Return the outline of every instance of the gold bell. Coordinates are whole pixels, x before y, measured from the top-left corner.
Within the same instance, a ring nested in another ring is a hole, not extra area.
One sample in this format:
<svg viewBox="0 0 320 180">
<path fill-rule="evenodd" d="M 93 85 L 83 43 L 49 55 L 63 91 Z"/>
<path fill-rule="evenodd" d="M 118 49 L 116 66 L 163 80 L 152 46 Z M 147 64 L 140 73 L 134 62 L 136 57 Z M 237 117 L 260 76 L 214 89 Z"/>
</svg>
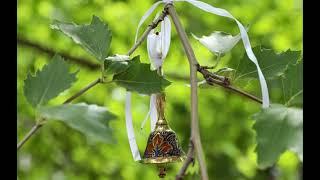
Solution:
<svg viewBox="0 0 320 180">
<path fill-rule="evenodd" d="M 164 116 L 165 94 L 163 93 L 158 93 L 156 99 L 158 118 L 154 131 L 150 133 L 145 151 L 143 155 L 143 159 L 139 162 L 144 163 L 157 164 L 160 168 L 160 172 L 159 176 L 164 178 L 165 174 L 165 170 L 164 165 L 167 163 L 179 162 L 184 160 L 186 158 L 184 153 L 179 145 L 178 140 L 176 134 L 169 126 Z"/>
</svg>

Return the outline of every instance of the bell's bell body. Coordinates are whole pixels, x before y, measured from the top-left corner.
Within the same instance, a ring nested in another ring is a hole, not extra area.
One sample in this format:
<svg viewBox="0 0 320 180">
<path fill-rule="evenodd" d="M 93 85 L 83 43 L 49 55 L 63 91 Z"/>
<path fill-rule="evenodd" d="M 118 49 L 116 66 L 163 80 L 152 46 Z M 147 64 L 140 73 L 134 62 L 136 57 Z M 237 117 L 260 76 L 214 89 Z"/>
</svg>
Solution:
<svg viewBox="0 0 320 180">
<path fill-rule="evenodd" d="M 164 116 L 164 94 L 157 95 L 157 101 L 158 119 L 154 131 L 150 133 L 145 151 L 141 163 L 145 163 L 160 164 L 175 162 L 183 161 L 185 159 L 185 155 L 180 146 L 175 132 L 169 127 L 167 122 Z"/>
</svg>

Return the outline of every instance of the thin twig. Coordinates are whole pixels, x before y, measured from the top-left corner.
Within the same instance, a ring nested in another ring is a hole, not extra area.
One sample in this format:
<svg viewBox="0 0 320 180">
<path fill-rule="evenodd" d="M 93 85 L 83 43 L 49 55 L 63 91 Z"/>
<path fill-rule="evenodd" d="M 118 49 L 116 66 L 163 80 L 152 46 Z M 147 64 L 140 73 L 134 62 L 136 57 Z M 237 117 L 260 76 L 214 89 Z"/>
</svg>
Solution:
<svg viewBox="0 0 320 180">
<path fill-rule="evenodd" d="M 182 44 L 186 53 L 190 67 L 190 73 L 191 95 L 191 139 L 194 145 L 200 167 L 201 176 L 203 180 L 208 180 L 208 175 L 204 156 L 199 132 L 198 111 L 198 105 L 197 82 L 197 65 L 198 63 L 195 56 L 191 46 L 189 42 L 185 31 L 182 26 L 174 7 L 172 4 L 168 4 L 166 7 L 173 22 Z"/>
<path fill-rule="evenodd" d="M 252 100 L 261 104 L 262 104 L 262 100 L 255 96 L 232 86 L 229 79 L 223 76 L 218 76 L 213 73 L 210 72 L 205 68 L 203 66 L 197 65 L 198 68 L 197 69 L 203 76 L 206 81 L 209 85 L 212 85 L 216 84 L 230 90 L 239 94 Z M 220 78 L 217 78 L 218 77 Z"/>
<path fill-rule="evenodd" d="M 167 10 L 164 10 L 162 14 L 154 21 L 149 25 L 147 29 L 139 39 L 134 45 L 128 52 L 127 55 L 131 55 L 141 44 L 146 38 L 150 31 L 156 27 L 163 19 L 167 14 Z M 66 100 L 63 104 L 65 104 L 69 103 L 96 85 L 102 82 L 100 77 L 94 81 Z M 43 124 L 36 123 L 23 139 L 22 141 L 17 144 L 17 150 L 19 150 L 32 135 L 40 128 Z M 27 41 L 22 41 L 18 39 L 18 43 L 32 47 L 52 55 L 56 53 L 54 51 L 49 49 L 50 48 L 45 48 L 36 44 L 31 43 L 27 43 Z M 79 58 L 78 58 L 65 54 L 61 56 L 63 56 L 71 58 L 74 62 L 93 68 L 95 68 L 96 65 L 93 66 L 82 59 L 79 62 Z M 99 65 L 97 65 L 97 70 L 99 67 Z"/>
<path fill-rule="evenodd" d="M 129 50 L 127 54 L 130 56 L 142 43 L 148 35 L 152 29 L 156 28 L 159 23 L 164 20 L 165 17 L 168 13 L 166 9 L 166 7 L 162 12 L 160 16 L 151 23 L 140 38 L 137 41 L 133 47 Z"/>
<path fill-rule="evenodd" d="M 228 86 L 222 84 L 218 84 L 225 88 L 235 92 L 248 98 L 252 100 L 261 104 L 262 104 L 262 100 L 259 98 L 253 95 L 239 89 L 230 85 L 226 85 Z"/>
<path fill-rule="evenodd" d="M 67 104 L 81 95 L 96 85 L 100 83 L 101 83 L 101 79 L 99 77 L 98 79 L 88 85 L 80 90 L 80 91 L 75 94 L 66 100 L 63 104 Z M 43 124 L 38 122 L 37 122 L 27 134 L 17 145 L 17 150 L 19 150 L 31 136 L 35 134 L 35 132 L 41 128 Z"/>
<path fill-rule="evenodd" d="M 38 51 L 46 54 L 50 56 L 57 54 L 57 51 L 56 51 L 51 48 L 45 46 L 33 41 L 31 41 L 21 37 L 22 36 L 18 36 L 17 39 L 17 44 L 23 46 L 27 47 L 32 48 Z M 84 66 L 92 70 L 95 70 L 99 68 L 100 66 L 101 65 L 90 62 L 88 59 L 73 56 L 66 52 L 59 52 L 58 54 L 65 58 L 65 60 L 68 60 L 73 62 L 82 66 Z"/>
<path fill-rule="evenodd" d="M 211 72 L 206 69 L 208 69 L 207 66 L 200 66 L 198 63 L 197 65 L 197 71 L 201 73 L 202 73 L 204 78 L 207 79 L 210 77 L 214 79 L 216 79 L 222 81 L 227 84 L 231 83 L 230 82 L 229 79 L 223 76 L 218 75 Z"/>
<path fill-rule="evenodd" d="M 85 87 L 72 96 L 66 100 L 63 104 L 67 104 L 74 100 L 75 99 L 80 96 L 87 91 L 96 85 L 100 83 L 102 83 L 102 82 L 101 78 L 99 78 L 93 82 L 89 84 Z"/>
<path fill-rule="evenodd" d="M 191 163 L 194 163 L 194 157 L 193 159 L 194 151 L 194 146 L 192 142 L 192 139 L 190 139 L 189 148 L 187 154 L 187 156 L 186 160 L 185 160 L 183 165 L 180 170 L 176 176 L 176 180 L 182 180 L 188 167 Z"/>
<path fill-rule="evenodd" d="M 214 66 L 202 66 L 202 68 L 209 69 L 214 69 Z"/>
<path fill-rule="evenodd" d="M 36 124 L 35 124 L 27 134 L 17 145 L 17 150 L 19 150 L 32 135 L 43 125 L 38 123 Z"/>
</svg>

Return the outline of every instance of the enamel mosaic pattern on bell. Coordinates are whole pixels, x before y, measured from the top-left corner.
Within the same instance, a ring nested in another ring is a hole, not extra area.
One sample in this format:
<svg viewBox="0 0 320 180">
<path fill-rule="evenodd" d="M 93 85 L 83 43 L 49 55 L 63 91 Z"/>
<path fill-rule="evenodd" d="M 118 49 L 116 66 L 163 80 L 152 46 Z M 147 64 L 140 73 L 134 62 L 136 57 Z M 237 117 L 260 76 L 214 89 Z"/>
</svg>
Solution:
<svg viewBox="0 0 320 180">
<path fill-rule="evenodd" d="M 185 155 L 180 146 L 175 132 L 170 128 L 164 116 L 164 111 L 165 97 L 164 93 L 157 94 L 156 102 L 157 104 L 158 119 L 156 123 L 154 131 L 151 132 L 148 139 L 146 148 L 143 156 L 142 163 L 148 163 L 159 164 L 175 162 L 183 161 L 185 159 Z"/>
<path fill-rule="evenodd" d="M 165 131 L 159 132 L 155 131 L 151 133 L 149 137 L 147 146 L 144 155 L 143 159 L 149 158 L 153 159 L 160 158 L 168 158 L 168 161 L 170 161 L 169 159 L 175 160 L 179 160 L 181 158 L 178 158 L 184 154 L 179 146 L 178 139 L 177 141 L 176 135 L 173 131 L 169 130 L 170 131 Z"/>
</svg>

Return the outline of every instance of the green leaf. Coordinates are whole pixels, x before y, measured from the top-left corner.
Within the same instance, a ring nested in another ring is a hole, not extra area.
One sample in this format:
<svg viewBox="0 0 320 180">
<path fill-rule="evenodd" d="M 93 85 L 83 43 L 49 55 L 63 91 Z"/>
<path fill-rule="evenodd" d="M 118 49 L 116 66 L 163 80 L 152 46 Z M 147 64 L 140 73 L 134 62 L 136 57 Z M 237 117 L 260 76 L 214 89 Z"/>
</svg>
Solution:
<svg viewBox="0 0 320 180">
<path fill-rule="evenodd" d="M 256 135 L 257 146 L 256 150 L 258 154 L 258 163 L 259 167 L 264 168 L 271 166 L 276 162 L 281 154 L 287 150 L 290 150 L 298 154 L 301 161 L 303 161 L 303 111 L 302 109 L 286 107 L 282 105 L 276 104 L 268 108 L 262 109 L 260 112 L 256 113 L 253 117 L 256 121 L 254 128 L 256 132 L 257 136 Z"/>
<path fill-rule="evenodd" d="M 293 106 L 302 108 L 303 106 L 303 61 L 300 61 L 296 64 L 289 64 L 287 68 L 282 75 L 276 78 L 267 81 L 272 101 L 280 104 L 284 104 L 291 107 Z"/>
<path fill-rule="evenodd" d="M 49 63 L 43 67 L 41 71 L 38 71 L 35 76 L 28 74 L 27 78 L 24 82 L 24 93 L 29 103 L 35 107 L 46 104 L 49 100 L 57 96 L 62 92 L 67 89 L 71 87 L 72 83 L 76 81 L 76 76 L 77 72 L 73 73 L 69 73 L 69 66 L 59 55 L 55 55 Z"/>
<path fill-rule="evenodd" d="M 140 63 L 139 57 L 137 57 L 134 61 L 130 62 L 130 66 L 124 71 L 120 73 L 113 76 L 113 82 L 115 82 L 120 86 L 124 87 L 125 88 L 129 91 L 135 91 L 142 94 L 150 94 L 159 92 L 163 91 L 165 87 L 169 86 L 172 83 L 170 82 L 159 75 L 158 75 L 156 71 L 154 71 L 150 70 L 150 64 Z"/>
<path fill-rule="evenodd" d="M 294 51 L 288 50 L 279 54 L 275 53 L 272 49 L 265 49 L 260 46 L 258 46 L 252 49 L 258 61 L 260 67 L 266 79 L 268 79 L 276 77 L 282 74 L 285 70 L 286 69 L 288 64 L 294 64 L 298 61 L 299 57 L 300 59 L 301 51 Z M 254 63 L 250 60 L 246 54 L 245 54 L 240 61 L 240 63 L 237 68 L 235 75 L 235 81 L 236 81 L 240 79 L 258 79 L 258 75 L 256 67 Z"/>
<path fill-rule="evenodd" d="M 289 65 L 287 69 L 281 78 L 284 101 L 288 106 L 300 106 L 300 108 L 303 104 L 303 61 L 300 61 L 300 62 L 294 65 Z"/>
<path fill-rule="evenodd" d="M 109 121 L 114 119 L 117 117 L 111 113 L 104 107 L 100 107 L 96 105 L 88 105 L 84 103 L 78 104 L 69 104 L 56 106 L 42 107 L 38 109 L 42 116 L 48 119 L 61 121 L 65 123 L 71 127 L 85 134 L 89 138 L 107 143 L 113 143 L 116 141 L 112 137 L 112 130 L 109 126 Z"/>
<path fill-rule="evenodd" d="M 128 61 L 124 60 L 125 61 L 112 60 L 108 60 L 104 61 L 105 69 L 105 75 L 116 74 L 120 73 L 128 69 L 129 65 L 135 62 L 140 63 L 139 56 L 137 56 L 132 59 L 133 60 Z"/>
<path fill-rule="evenodd" d="M 60 22 L 60 21 L 55 20 L 51 26 L 54 29 L 60 30 L 61 31 L 68 36 L 73 39 L 73 41 L 80 45 L 88 52 L 98 59 L 99 61 L 103 62 L 107 55 L 108 50 L 109 50 L 112 37 L 112 33 L 107 24 L 103 23 L 97 16 L 93 16 L 91 23 L 92 24 L 86 25 L 79 25 L 71 23 Z"/>
<path fill-rule="evenodd" d="M 104 74 L 107 75 L 117 74 L 126 70 L 129 66 L 129 62 L 127 61 L 106 61 L 104 62 L 105 70 Z"/>
</svg>

